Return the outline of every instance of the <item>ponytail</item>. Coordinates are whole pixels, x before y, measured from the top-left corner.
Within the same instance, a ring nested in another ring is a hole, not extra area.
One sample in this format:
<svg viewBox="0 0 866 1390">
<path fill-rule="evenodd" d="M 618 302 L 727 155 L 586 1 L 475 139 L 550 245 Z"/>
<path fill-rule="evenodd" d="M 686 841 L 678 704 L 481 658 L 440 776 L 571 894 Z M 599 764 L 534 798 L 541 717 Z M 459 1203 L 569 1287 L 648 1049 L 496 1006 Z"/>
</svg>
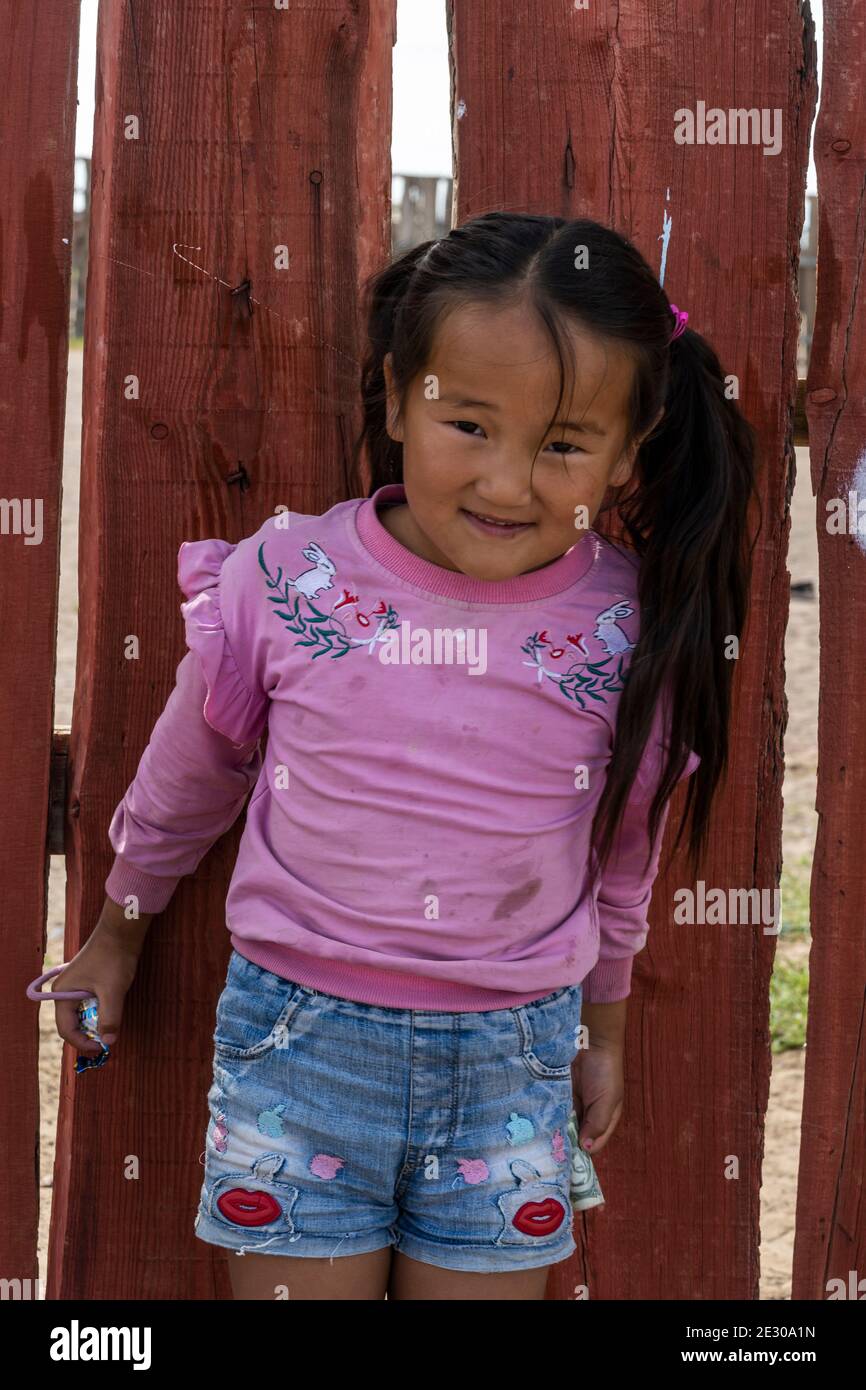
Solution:
<svg viewBox="0 0 866 1390">
<path fill-rule="evenodd" d="M 754 544 L 748 542 L 748 509 L 754 490 L 755 431 L 726 393 L 726 381 L 716 352 L 700 334 L 687 328 L 669 344 L 669 368 L 663 418 L 637 450 L 635 488 L 616 503 L 625 534 L 639 558 L 638 593 L 642 624 L 619 704 L 614 755 L 608 770 L 608 786 L 615 788 L 617 764 L 624 770 L 617 791 L 597 807 L 598 848 L 602 863 L 660 701 L 664 716 L 664 736 L 673 746 L 649 809 L 649 843 L 653 843 L 664 806 L 685 769 L 689 748 L 701 756 L 699 771 L 690 778 L 684 814 L 672 852 L 678 847 L 686 819 L 692 814 L 693 835 L 689 845 L 692 867 L 707 845 L 711 800 L 729 759 L 729 717 L 738 643 L 745 626 Z"/>
</svg>

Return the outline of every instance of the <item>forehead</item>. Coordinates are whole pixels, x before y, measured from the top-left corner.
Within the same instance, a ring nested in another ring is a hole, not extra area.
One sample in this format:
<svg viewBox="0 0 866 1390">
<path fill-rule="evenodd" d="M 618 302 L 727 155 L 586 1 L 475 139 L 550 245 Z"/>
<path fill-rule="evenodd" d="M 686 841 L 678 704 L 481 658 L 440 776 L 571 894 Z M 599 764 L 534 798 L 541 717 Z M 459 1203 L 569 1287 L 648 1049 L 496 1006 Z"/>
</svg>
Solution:
<svg viewBox="0 0 866 1390">
<path fill-rule="evenodd" d="M 427 370 L 439 378 L 439 394 L 489 402 L 506 415 L 509 411 L 549 419 L 558 399 L 560 376 L 559 358 L 546 326 L 529 303 L 490 305 L 478 302 L 448 310 L 438 324 Z M 600 337 L 576 322 L 565 322 L 559 329 L 570 341 L 575 380 L 569 381 L 571 370 L 567 344 L 564 350 L 563 399 L 558 418 L 577 419 L 591 404 L 593 417 L 612 422 L 626 413 L 633 372 L 632 359 L 622 344 Z"/>
</svg>

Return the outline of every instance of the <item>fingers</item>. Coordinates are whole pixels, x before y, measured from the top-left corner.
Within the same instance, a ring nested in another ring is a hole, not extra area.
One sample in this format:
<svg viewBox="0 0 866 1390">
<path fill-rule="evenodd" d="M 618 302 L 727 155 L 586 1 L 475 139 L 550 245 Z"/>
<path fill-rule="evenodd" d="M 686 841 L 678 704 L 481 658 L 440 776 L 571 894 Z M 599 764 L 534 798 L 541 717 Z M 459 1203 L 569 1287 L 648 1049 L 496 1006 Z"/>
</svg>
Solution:
<svg viewBox="0 0 866 1390">
<path fill-rule="evenodd" d="M 619 1121 L 622 1111 L 622 1105 L 620 1102 L 614 1109 L 607 1125 L 603 1128 L 605 1116 L 599 1115 L 588 1118 L 585 1123 L 582 1122 L 578 1132 L 580 1145 L 592 1158 L 603 1149 L 613 1134 Z"/>
<path fill-rule="evenodd" d="M 593 1157 L 602 1150 L 609 1137 L 610 1130 L 605 1131 L 601 1134 L 596 1134 L 591 1126 L 588 1125 L 579 1135 L 579 1139 L 580 1147 Z"/>
<path fill-rule="evenodd" d="M 58 1035 L 78 1051 L 88 1055 L 98 1055 L 103 1050 L 99 1042 L 85 1034 L 80 1025 L 81 1021 L 75 1001 L 55 1000 L 55 1019 Z M 116 1042 L 119 1025 L 107 1021 L 104 1025 L 100 1017 L 99 1024 L 100 1037 L 109 1047 Z M 98 1010 L 107 1020 L 113 1017 L 107 1006 Z"/>
<path fill-rule="evenodd" d="M 69 1043 L 78 1051 L 90 1055 L 98 1053 L 102 1050 L 98 1042 L 88 1037 L 80 1028 L 80 1018 L 75 1001 L 59 1000 L 55 1002 L 55 1018 L 57 1031 L 60 1037 Z"/>
</svg>

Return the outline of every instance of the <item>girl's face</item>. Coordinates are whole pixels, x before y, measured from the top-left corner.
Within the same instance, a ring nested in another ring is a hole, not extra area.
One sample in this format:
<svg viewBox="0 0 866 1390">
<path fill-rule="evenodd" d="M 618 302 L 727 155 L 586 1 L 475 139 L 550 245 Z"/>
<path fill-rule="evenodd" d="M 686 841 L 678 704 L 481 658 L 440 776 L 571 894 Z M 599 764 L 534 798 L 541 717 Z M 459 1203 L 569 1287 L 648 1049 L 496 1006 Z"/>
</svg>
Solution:
<svg viewBox="0 0 866 1390">
<path fill-rule="evenodd" d="M 501 308 L 475 304 L 450 311 L 441 322 L 428 368 L 409 385 L 401 418 L 388 353 L 384 366 L 388 397 L 389 436 L 403 444 L 403 476 L 407 505 L 384 508 L 379 517 L 390 534 L 412 552 L 437 565 L 484 580 L 504 580 L 545 566 L 570 549 L 593 523 L 609 486 L 620 486 L 629 480 L 639 440 L 624 452 L 632 365 L 618 345 L 607 345 L 584 330 L 572 328 L 577 381 L 570 401 L 565 393 L 556 424 L 545 436 L 530 479 L 533 454 L 555 408 L 559 389 L 558 359 L 542 323 L 527 304 Z M 479 524 L 473 514 L 522 524 L 514 530 Z"/>
</svg>

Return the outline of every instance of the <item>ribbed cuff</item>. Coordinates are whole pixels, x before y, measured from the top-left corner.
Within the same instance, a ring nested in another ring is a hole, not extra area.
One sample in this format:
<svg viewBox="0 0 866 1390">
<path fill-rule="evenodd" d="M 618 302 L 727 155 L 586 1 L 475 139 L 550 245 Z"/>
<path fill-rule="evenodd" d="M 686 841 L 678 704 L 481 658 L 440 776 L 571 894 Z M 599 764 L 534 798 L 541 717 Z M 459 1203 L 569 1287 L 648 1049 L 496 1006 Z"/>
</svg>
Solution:
<svg viewBox="0 0 866 1390">
<path fill-rule="evenodd" d="M 116 855 L 113 866 L 104 884 L 105 895 L 123 907 L 126 896 L 134 895 L 138 900 L 139 911 L 150 914 L 160 913 L 167 906 L 182 875 L 173 877 L 154 876 L 125 861 L 120 855 Z"/>
<path fill-rule="evenodd" d="M 630 955 L 622 958 L 601 957 L 582 983 L 582 999 L 584 1004 L 616 1002 L 630 995 L 632 968 L 634 956 Z"/>
</svg>

